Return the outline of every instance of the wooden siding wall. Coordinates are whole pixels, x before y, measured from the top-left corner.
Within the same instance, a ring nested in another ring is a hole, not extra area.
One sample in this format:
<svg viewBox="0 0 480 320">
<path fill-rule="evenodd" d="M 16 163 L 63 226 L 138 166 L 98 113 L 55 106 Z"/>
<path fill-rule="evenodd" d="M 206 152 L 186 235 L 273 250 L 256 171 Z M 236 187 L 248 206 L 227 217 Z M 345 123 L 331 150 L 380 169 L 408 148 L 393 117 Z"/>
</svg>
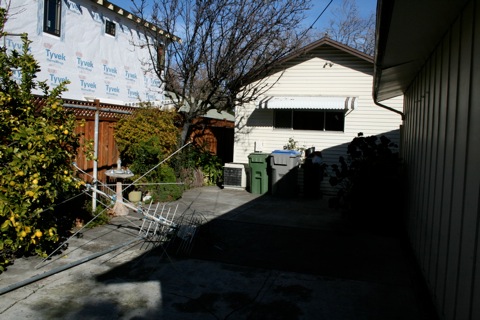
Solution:
<svg viewBox="0 0 480 320">
<path fill-rule="evenodd" d="M 212 119 L 200 118 L 193 121 L 190 131 L 190 140 L 194 142 L 197 146 L 201 147 L 205 150 L 207 150 L 216 155 L 221 159 L 223 163 L 231 162 L 233 159 L 233 144 L 234 124 L 232 121 Z"/>
<path fill-rule="evenodd" d="M 408 178 L 407 224 L 409 238 L 432 295 L 441 319 L 480 319 L 480 208 L 479 204 L 480 192 L 480 25 L 480 3 L 472 1 L 449 31 L 423 68 L 405 96 L 404 157 L 407 166 Z"/>
<path fill-rule="evenodd" d="M 98 180 L 104 183 L 108 182 L 105 172 L 113 167 L 116 167 L 119 154 L 116 145 L 114 137 L 114 129 L 116 122 L 111 120 L 99 120 L 98 153 L 97 161 L 98 169 Z M 77 165 L 89 175 L 81 175 L 82 179 L 91 182 L 92 180 L 90 176 L 93 174 L 93 160 L 88 161 L 82 149 L 78 151 L 77 158 Z M 86 139 L 84 140 L 93 142 L 94 138 L 95 125 L 95 121 L 91 119 L 86 119 L 85 126 L 81 127 L 79 124 L 76 129 L 76 133 L 82 134 L 81 140 Z"/>
<path fill-rule="evenodd" d="M 257 109 L 255 103 L 236 107 L 234 158 L 234 162 L 241 163 L 248 163 L 248 155 L 253 152 L 256 143 L 263 145 L 262 151 L 268 153 L 274 150 L 281 149 L 288 143 L 289 138 L 294 138 L 300 146 L 315 147 L 317 151 L 322 151 L 324 161 L 330 164 L 337 164 L 339 156 L 346 156 L 347 144 L 362 131 L 366 136 L 386 134 L 390 138 L 398 143 L 400 138 L 399 130 L 401 123 L 401 115 L 375 105 L 372 99 L 372 82 L 373 64 L 347 53 L 329 46 L 323 46 L 310 52 L 307 57 L 299 57 L 285 65 L 286 70 L 277 82 L 281 72 L 271 76 L 268 82 L 274 84 L 266 95 L 298 95 L 351 96 L 358 97 L 358 107 L 354 110 L 347 112 L 345 119 L 345 132 L 332 132 L 280 129 L 273 128 L 273 110 Z M 402 111 L 402 97 L 385 101 L 384 104 Z M 333 63 L 331 68 L 327 62 Z"/>
</svg>

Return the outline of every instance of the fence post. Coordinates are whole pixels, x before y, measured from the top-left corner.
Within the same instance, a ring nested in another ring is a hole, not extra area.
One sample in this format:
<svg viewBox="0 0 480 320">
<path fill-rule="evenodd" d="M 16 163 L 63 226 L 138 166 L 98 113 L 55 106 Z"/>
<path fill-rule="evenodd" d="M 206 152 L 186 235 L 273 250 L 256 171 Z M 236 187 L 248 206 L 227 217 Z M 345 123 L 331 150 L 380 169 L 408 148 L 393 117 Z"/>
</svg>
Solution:
<svg viewBox="0 0 480 320">
<path fill-rule="evenodd" d="M 99 125 L 99 120 L 100 104 L 100 100 L 98 99 L 94 99 L 94 101 L 96 109 L 95 113 L 94 136 L 94 148 L 93 171 L 93 185 L 94 187 L 92 197 L 92 212 L 94 213 L 96 212 L 97 202 L 97 192 L 96 192 L 98 185 L 98 147 Z"/>
</svg>

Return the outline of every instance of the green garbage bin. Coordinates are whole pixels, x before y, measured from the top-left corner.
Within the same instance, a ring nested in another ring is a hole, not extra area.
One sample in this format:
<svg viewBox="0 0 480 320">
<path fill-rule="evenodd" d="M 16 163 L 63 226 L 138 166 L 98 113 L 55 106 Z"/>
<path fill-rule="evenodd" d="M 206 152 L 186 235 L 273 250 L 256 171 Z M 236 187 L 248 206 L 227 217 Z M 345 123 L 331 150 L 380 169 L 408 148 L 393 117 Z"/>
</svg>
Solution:
<svg viewBox="0 0 480 320">
<path fill-rule="evenodd" d="M 270 154 L 266 153 L 262 153 L 256 152 L 257 153 L 252 153 L 248 156 L 249 160 L 250 174 L 250 192 L 256 194 L 263 194 L 268 192 L 269 183 L 267 170 L 268 168 L 268 159 Z"/>
</svg>

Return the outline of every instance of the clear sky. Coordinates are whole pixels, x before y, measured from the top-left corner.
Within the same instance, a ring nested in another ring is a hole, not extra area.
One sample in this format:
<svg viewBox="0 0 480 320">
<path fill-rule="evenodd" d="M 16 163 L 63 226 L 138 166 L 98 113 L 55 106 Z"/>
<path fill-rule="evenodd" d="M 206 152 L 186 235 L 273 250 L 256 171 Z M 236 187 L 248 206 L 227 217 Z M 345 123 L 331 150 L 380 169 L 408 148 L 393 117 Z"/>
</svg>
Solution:
<svg viewBox="0 0 480 320">
<path fill-rule="evenodd" d="M 343 0 L 312 0 L 313 7 L 308 13 L 308 18 L 306 22 L 306 26 L 308 27 L 318 18 L 316 22 L 314 28 L 318 30 L 322 30 L 329 26 L 330 19 L 333 19 L 333 12 L 337 9 L 342 6 Z M 370 13 L 375 13 L 376 9 L 377 0 L 356 0 L 356 3 L 362 17 L 367 17 Z M 324 9 L 325 11 L 319 18 L 318 17 L 322 12 Z"/>
<path fill-rule="evenodd" d="M 313 7 L 308 14 L 308 18 L 305 22 L 305 26 L 308 27 L 315 21 L 320 14 L 327 6 L 330 2 L 331 3 L 323 14 L 317 21 L 314 26 L 314 28 L 320 31 L 324 29 L 329 25 L 329 21 L 333 18 L 332 13 L 334 10 L 342 5 L 343 0 L 324 0 L 312 0 Z M 356 0 L 357 5 L 363 17 L 364 16 L 368 16 L 370 13 L 375 12 L 377 0 Z M 132 0 L 108 0 L 111 2 L 129 11 L 132 7 Z"/>
</svg>

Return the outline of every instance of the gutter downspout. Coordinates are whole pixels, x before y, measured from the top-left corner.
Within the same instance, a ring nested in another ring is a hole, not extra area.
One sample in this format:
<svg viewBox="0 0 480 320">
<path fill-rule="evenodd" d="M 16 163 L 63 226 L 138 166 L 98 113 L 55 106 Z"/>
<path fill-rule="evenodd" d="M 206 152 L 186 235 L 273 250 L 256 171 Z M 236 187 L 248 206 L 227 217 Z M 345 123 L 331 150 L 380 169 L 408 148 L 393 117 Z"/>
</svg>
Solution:
<svg viewBox="0 0 480 320">
<path fill-rule="evenodd" d="M 377 101 L 377 100 L 374 94 L 373 100 L 376 105 L 385 109 L 396 113 L 400 115 L 403 123 L 405 117 L 404 113 L 393 108 L 385 105 Z"/>
<path fill-rule="evenodd" d="M 399 130 L 400 134 L 400 146 L 399 150 L 400 154 L 402 154 L 403 138 L 403 124 L 405 119 L 405 115 L 404 113 L 393 108 L 385 105 L 377 101 L 377 98 L 375 92 L 377 91 L 374 91 L 373 98 L 374 103 L 378 106 L 385 109 L 396 113 L 400 115 L 401 117 L 402 122 L 401 122 Z M 375 87 L 374 90 L 376 90 Z"/>
<path fill-rule="evenodd" d="M 376 37 L 375 46 L 374 73 L 373 78 L 373 90 L 372 94 L 373 100 L 376 105 L 385 109 L 396 113 L 400 115 L 403 123 L 405 117 L 404 113 L 393 108 L 387 106 L 378 102 L 377 94 L 379 90 L 382 67 L 383 55 L 385 51 L 386 43 L 385 39 L 387 39 L 390 28 L 391 19 L 395 1 L 377 0 L 377 13 L 376 18 L 377 24 L 375 32 L 375 39 Z"/>
</svg>

